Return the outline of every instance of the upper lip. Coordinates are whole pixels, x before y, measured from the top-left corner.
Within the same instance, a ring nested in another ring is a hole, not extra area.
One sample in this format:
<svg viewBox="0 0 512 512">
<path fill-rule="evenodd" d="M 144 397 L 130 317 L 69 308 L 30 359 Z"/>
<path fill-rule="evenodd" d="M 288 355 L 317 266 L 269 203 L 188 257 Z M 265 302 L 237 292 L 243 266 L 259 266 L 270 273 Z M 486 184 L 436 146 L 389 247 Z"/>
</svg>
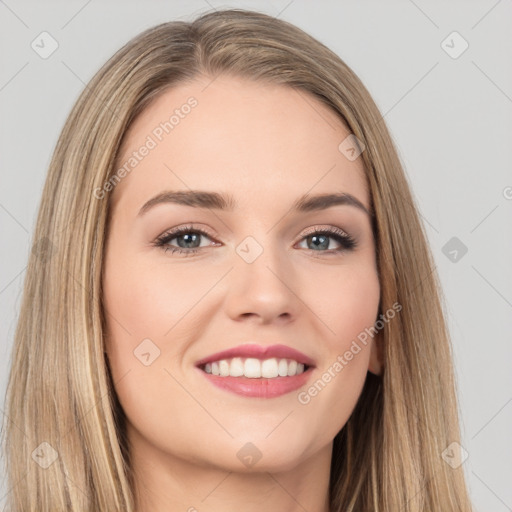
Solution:
<svg viewBox="0 0 512 512">
<path fill-rule="evenodd" d="M 216 361 L 238 357 L 250 357 L 259 359 L 280 358 L 291 359 L 308 366 L 315 366 L 313 359 L 293 348 L 282 344 L 278 344 L 267 346 L 263 346 L 256 344 L 245 344 L 219 352 L 210 355 L 196 362 L 196 366 L 199 366 Z"/>
</svg>

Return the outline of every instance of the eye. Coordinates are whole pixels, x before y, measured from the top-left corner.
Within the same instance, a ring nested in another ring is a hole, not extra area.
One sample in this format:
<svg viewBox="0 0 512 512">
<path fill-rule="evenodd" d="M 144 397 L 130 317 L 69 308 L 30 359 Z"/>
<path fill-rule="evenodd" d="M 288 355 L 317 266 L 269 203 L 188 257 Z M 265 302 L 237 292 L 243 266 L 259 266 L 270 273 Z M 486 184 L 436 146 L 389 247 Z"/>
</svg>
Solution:
<svg viewBox="0 0 512 512">
<path fill-rule="evenodd" d="M 158 237 L 154 245 L 161 248 L 166 252 L 177 253 L 193 254 L 199 252 L 200 248 L 200 239 L 202 236 L 210 238 L 209 234 L 203 230 L 192 226 L 185 226 L 166 233 Z M 182 247 L 177 247 L 169 245 L 171 241 L 180 239 L 184 241 L 177 243 Z"/>
<path fill-rule="evenodd" d="M 319 252 L 323 252 L 328 254 L 337 253 L 349 250 L 353 250 L 357 245 L 356 240 L 351 236 L 339 228 L 333 227 L 322 229 L 315 227 L 306 233 L 303 239 L 306 243 L 310 242 L 313 247 L 312 251 Z M 329 239 L 334 239 L 341 247 L 333 249 L 329 249 L 330 243 Z"/>
<path fill-rule="evenodd" d="M 331 254 L 340 253 L 344 251 L 353 250 L 357 245 L 356 240 L 341 229 L 334 227 L 321 229 L 318 227 L 314 227 L 305 234 L 301 240 L 312 244 L 313 248 L 306 247 L 309 251 Z M 201 249 L 205 247 L 200 245 L 201 237 L 211 238 L 208 232 L 190 225 L 167 232 L 162 235 L 154 242 L 154 246 L 162 248 L 166 252 L 190 255 L 200 252 Z M 334 239 L 341 247 L 329 249 L 330 243 L 330 239 Z M 178 247 L 169 243 L 175 240 L 178 240 Z"/>
</svg>

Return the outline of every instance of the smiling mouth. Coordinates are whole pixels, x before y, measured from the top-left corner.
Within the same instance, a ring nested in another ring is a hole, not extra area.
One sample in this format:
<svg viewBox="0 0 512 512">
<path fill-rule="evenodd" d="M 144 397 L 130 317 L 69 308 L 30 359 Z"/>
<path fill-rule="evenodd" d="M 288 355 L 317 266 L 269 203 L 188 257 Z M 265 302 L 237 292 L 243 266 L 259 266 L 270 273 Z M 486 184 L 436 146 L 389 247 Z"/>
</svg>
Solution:
<svg viewBox="0 0 512 512">
<path fill-rule="evenodd" d="M 292 377 L 303 374 L 311 367 L 293 359 L 281 358 L 269 358 L 265 359 L 235 357 L 227 359 L 222 359 L 200 365 L 199 368 L 208 374 L 221 377 L 243 377 L 253 379 L 272 379 L 282 377 Z"/>
</svg>

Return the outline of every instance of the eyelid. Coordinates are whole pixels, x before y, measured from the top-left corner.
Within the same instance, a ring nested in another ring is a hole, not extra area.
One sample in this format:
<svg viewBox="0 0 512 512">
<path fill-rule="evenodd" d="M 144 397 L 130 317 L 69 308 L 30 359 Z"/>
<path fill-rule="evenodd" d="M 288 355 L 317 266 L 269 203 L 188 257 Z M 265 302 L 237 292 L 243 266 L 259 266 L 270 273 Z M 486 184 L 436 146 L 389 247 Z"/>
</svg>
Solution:
<svg viewBox="0 0 512 512">
<path fill-rule="evenodd" d="M 351 238 L 350 234 L 344 230 L 336 226 L 328 225 L 315 225 L 308 229 L 301 235 L 301 239 L 309 235 L 324 231 L 331 233 L 334 233 Z"/>
</svg>

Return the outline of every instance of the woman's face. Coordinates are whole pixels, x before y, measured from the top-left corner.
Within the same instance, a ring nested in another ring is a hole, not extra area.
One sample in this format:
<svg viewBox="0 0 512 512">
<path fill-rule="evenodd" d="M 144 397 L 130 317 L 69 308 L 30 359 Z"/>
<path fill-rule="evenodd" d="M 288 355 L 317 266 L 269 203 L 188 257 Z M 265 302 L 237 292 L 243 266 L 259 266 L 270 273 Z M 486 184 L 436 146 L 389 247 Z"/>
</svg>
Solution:
<svg viewBox="0 0 512 512">
<path fill-rule="evenodd" d="M 314 455 L 330 456 L 330 443 L 349 418 L 360 395 L 368 370 L 379 373 L 376 338 L 360 336 L 377 320 L 380 291 L 369 209 L 369 197 L 362 161 L 342 144 L 350 133 L 331 110 L 308 93 L 277 85 L 266 85 L 222 75 L 213 81 L 205 76 L 167 91 L 138 117 L 128 133 L 117 165 L 119 181 L 113 191 L 103 279 L 107 332 L 107 352 L 117 395 L 127 418 L 128 435 L 133 450 L 148 461 L 183 462 L 235 471 L 291 469 Z M 347 193 L 362 204 L 314 201 L 306 207 L 315 196 Z M 184 233 L 166 235 L 181 227 Z"/>
</svg>

